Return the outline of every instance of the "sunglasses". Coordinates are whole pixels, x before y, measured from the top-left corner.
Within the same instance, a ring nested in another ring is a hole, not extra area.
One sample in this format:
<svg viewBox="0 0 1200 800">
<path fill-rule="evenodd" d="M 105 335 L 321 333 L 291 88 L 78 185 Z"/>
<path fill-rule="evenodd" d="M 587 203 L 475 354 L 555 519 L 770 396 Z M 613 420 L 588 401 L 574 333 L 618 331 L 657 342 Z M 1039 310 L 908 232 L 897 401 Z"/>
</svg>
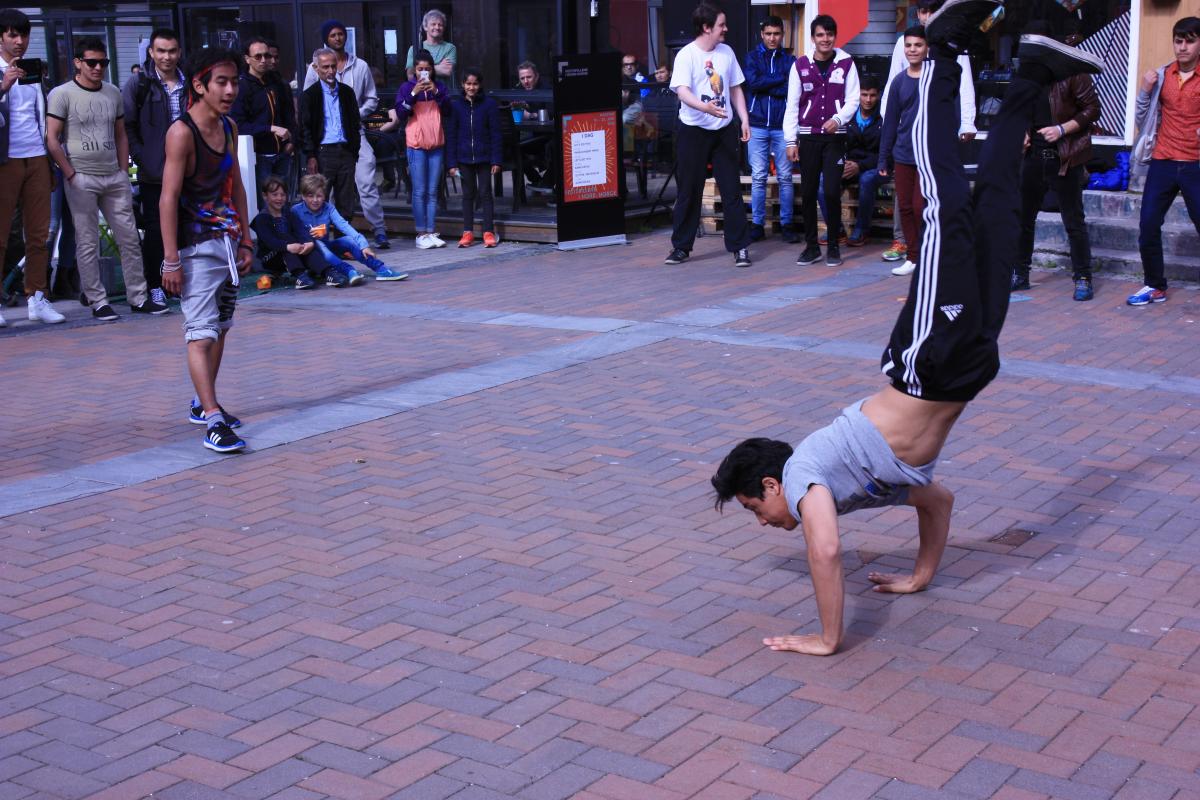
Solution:
<svg viewBox="0 0 1200 800">
<path fill-rule="evenodd" d="M 276 60 L 278 57 L 275 55 L 268 53 L 261 53 L 257 54 L 253 54 L 249 56 L 252 59 L 258 61 L 269 60 Z"/>
<path fill-rule="evenodd" d="M 80 58 L 82 59 L 77 59 L 89 67 L 94 69 L 98 66 L 102 68 L 107 68 L 110 63 L 110 59 L 106 58 L 99 59 L 89 58 Z"/>
</svg>

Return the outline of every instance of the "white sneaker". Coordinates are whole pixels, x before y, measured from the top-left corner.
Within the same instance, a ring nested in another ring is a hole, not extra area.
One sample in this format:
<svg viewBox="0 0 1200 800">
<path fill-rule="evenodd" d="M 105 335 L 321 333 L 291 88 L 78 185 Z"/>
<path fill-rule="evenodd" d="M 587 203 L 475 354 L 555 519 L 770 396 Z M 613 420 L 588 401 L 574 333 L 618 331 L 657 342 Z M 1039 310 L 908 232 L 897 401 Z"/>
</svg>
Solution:
<svg viewBox="0 0 1200 800">
<path fill-rule="evenodd" d="M 432 242 L 428 234 L 419 234 L 416 238 L 415 246 L 419 249 L 430 249 L 438 246 L 433 242 Z"/>
<path fill-rule="evenodd" d="M 49 324 L 62 323 L 66 318 L 54 308 L 40 291 L 28 299 L 28 320 L 33 321 L 38 321 Z"/>
<path fill-rule="evenodd" d="M 916 264 L 909 260 L 905 260 L 902 264 L 892 269 L 891 274 L 898 276 L 907 276 L 914 272 L 916 268 Z"/>
<path fill-rule="evenodd" d="M 433 242 L 433 246 L 438 248 L 446 246 L 446 242 L 436 233 L 428 234 L 429 239 Z"/>
<path fill-rule="evenodd" d="M 164 290 L 160 288 L 150 289 L 150 298 L 154 304 L 165 306 L 167 305 L 167 299 Z"/>
</svg>

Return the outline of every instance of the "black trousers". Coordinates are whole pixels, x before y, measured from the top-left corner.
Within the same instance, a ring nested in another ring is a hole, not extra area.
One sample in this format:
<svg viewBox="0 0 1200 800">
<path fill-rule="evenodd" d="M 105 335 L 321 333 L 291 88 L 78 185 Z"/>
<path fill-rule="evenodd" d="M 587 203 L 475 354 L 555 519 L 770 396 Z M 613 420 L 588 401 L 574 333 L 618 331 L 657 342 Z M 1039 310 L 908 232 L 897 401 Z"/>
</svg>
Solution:
<svg viewBox="0 0 1200 800">
<path fill-rule="evenodd" d="M 286 272 L 297 278 L 306 271 L 315 278 L 320 279 L 329 267 L 319 248 L 313 248 L 309 253 L 302 255 L 289 252 L 275 252 L 268 258 L 262 261 L 263 266 L 266 271 L 277 276 Z"/>
<path fill-rule="evenodd" d="M 328 180 L 333 203 L 338 212 L 347 222 L 351 222 L 359 199 L 355 180 L 356 156 L 352 154 L 347 146 L 340 144 L 320 145 L 318 153 L 318 164 L 322 174 Z M 369 146 L 364 142 L 361 146 Z"/>
<path fill-rule="evenodd" d="M 798 142 L 798 167 L 801 177 L 801 207 L 805 231 L 806 248 L 818 245 L 818 230 L 817 199 L 820 185 L 823 181 L 826 219 L 827 226 L 831 232 L 830 242 L 836 242 L 838 233 L 841 229 L 841 202 L 842 180 L 846 136 L 838 134 L 809 134 L 800 136 Z"/>
<path fill-rule="evenodd" d="M 1021 218 L 1020 251 L 1016 269 L 1027 274 L 1031 266 L 1037 216 L 1047 190 L 1052 188 L 1058 198 L 1061 218 L 1067 233 L 1075 279 L 1091 278 L 1091 251 L 1083 204 L 1083 191 L 1086 175 L 1083 164 L 1068 168 L 1065 175 L 1059 176 L 1060 164 L 1058 156 L 1052 151 L 1046 153 L 1031 148 L 1024 158 L 1021 169 Z"/>
<path fill-rule="evenodd" d="M 741 149 L 740 128 L 736 120 L 718 130 L 710 130 L 680 123 L 677 130 L 676 163 L 677 194 L 674 208 L 672 242 L 674 248 L 689 252 L 693 249 L 701 218 L 701 203 L 706 176 L 706 167 L 711 162 L 723 207 L 725 249 L 733 254 L 749 245 L 750 235 L 742 194 L 740 178 Z"/>
<path fill-rule="evenodd" d="M 464 232 L 473 231 L 476 206 L 481 210 L 483 232 L 494 232 L 494 203 L 490 164 L 460 164 L 458 168 L 462 178 L 462 201 L 464 224 Z"/>
<path fill-rule="evenodd" d="M 161 267 L 164 256 L 164 248 L 161 236 L 161 227 L 159 205 L 161 194 L 161 184 L 140 182 L 138 200 L 144 232 L 141 245 L 144 275 L 149 290 L 161 289 Z"/>
<path fill-rule="evenodd" d="M 938 401 L 970 401 L 997 375 L 1000 361 L 997 342 L 1008 308 L 1011 267 L 1017 254 L 1017 237 L 1011 235 L 1020 222 L 1019 170 L 1025 132 L 1032 126 L 1035 103 L 1046 88 L 1018 76 L 1011 82 L 982 149 L 973 198 L 969 192 L 957 145 L 959 66 L 953 58 L 940 57 L 924 63 L 919 85 L 918 112 L 913 131 L 914 152 L 926 205 L 919 263 L 911 279 L 909 293 L 882 358 L 882 369 L 896 389 L 915 397 Z"/>
</svg>

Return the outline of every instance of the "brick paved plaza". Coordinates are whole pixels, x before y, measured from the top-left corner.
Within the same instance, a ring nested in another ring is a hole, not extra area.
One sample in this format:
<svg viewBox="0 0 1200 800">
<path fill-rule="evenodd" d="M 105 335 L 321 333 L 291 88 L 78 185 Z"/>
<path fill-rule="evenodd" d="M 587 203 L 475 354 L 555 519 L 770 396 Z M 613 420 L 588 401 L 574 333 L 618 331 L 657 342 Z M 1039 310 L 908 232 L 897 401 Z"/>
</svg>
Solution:
<svg viewBox="0 0 1200 800">
<path fill-rule="evenodd" d="M 4 331 L 0 480 L 0 798 L 371 800 L 378 798 L 848 798 L 1200 798 L 1200 414 L 1200 296 L 1178 287 L 1164 306 L 1126 308 L 1131 283 L 1100 278 L 1094 303 L 1071 302 L 1069 274 L 1041 272 L 1012 306 L 1003 340 L 1004 371 L 956 426 L 937 473 L 958 498 L 947 552 L 934 586 L 914 597 L 870 593 L 867 571 L 910 568 L 917 541 L 913 511 L 896 508 L 842 518 L 849 632 L 842 652 L 825 660 L 763 649 L 763 635 L 815 630 L 815 608 L 801 533 L 757 527 L 745 511 L 713 512 L 707 478 L 731 444 L 753 433 L 797 440 L 879 385 L 878 356 L 907 288 L 868 248 L 837 269 L 795 267 L 796 247 L 756 246 L 754 268 L 736 271 L 717 239 L 702 239 L 689 265 L 662 267 L 669 239 L 659 232 L 625 247 L 573 253 L 507 245 L 397 284 L 312 292 L 278 291 L 242 302 L 220 383 L 222 403 L 243 419 L 251 452 L 221 458 L 200 447 L 200 430 L 189 424 L 180 315 Z M 388 260 L 409 267 L 422 258 L 406 247 Z"/>
</svg>

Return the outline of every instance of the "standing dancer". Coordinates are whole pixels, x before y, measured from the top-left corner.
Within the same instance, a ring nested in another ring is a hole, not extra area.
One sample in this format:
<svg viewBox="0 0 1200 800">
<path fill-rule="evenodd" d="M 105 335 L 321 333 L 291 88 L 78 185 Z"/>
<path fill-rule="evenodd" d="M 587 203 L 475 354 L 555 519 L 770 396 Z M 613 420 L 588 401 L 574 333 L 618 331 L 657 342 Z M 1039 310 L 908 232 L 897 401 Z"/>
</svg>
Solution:
<svg viewBox="0 0 1200 800">
<path fill-rule="evenodd" d="M 242 423 L 218 404 L 215 385 L 238 294 L 239 276 L 249 272 L 253 250 L 247 220 L 247 201 L 237 162 L 237 128 L 228 115 L 238 91 L 238 55 L 221 49 L 203 49 L 189 58 L 186 71 L 190 102 L 188 110 L 168 129 L 160 211 L 164 256 L 162 268 L 164 290 L 181 296 L 189 372 L 196 391 L 188 421 L 207 426 L 203 446 L 220 453 L 238 452 L 247 445 L 233 430 Z"/>
<path fill-rule="evenodd" d="M 909 294 L 882 358 L 882 367 L 892 384 L 848 407 L 832 424 L 811 434 L 794 450 L 787 443 L 760 438 L 746 440 L 732 450 L 712 478 L 718 509 L 734 498 L 763 524 L 791 530 L 802 523 L 822 630 L 820 634 L 775 636 L 763 640 L 769 648 L 824 656 L 835 652 L 842 643 L 844 594 L 837 516 L 859 509 L 904 504 L 917 508 L 919 547 L 912 575 L 870 573 L 876 592 L 919 592 L 932 581 L 946 543 L 954 495 L 933 480 L 933 468 L 950 431 L 968 403 L 994 378 L 1000 368 L 997 341 L 1008 307 L 1010 273 L 1020 210 L 1019 173 L 1024 135 L 1032 123 L 1036 106 L 1052 83 L 1081 72 L 1100 72 L 1101 62 L 1093 56 L 1044 37 L 1022 36 L 1020 69 L 1009 87 L 983 149 L 973 200 L 957 153 L 959 65 L 954 61 L 972 30 L 994 11 L 996 0 L 949 0 L 926 26 L 933 59 L 922 70 L 913 140 L 921 186 L 927 200 L 920 264 L 912 277 Z"/>
</svg>

